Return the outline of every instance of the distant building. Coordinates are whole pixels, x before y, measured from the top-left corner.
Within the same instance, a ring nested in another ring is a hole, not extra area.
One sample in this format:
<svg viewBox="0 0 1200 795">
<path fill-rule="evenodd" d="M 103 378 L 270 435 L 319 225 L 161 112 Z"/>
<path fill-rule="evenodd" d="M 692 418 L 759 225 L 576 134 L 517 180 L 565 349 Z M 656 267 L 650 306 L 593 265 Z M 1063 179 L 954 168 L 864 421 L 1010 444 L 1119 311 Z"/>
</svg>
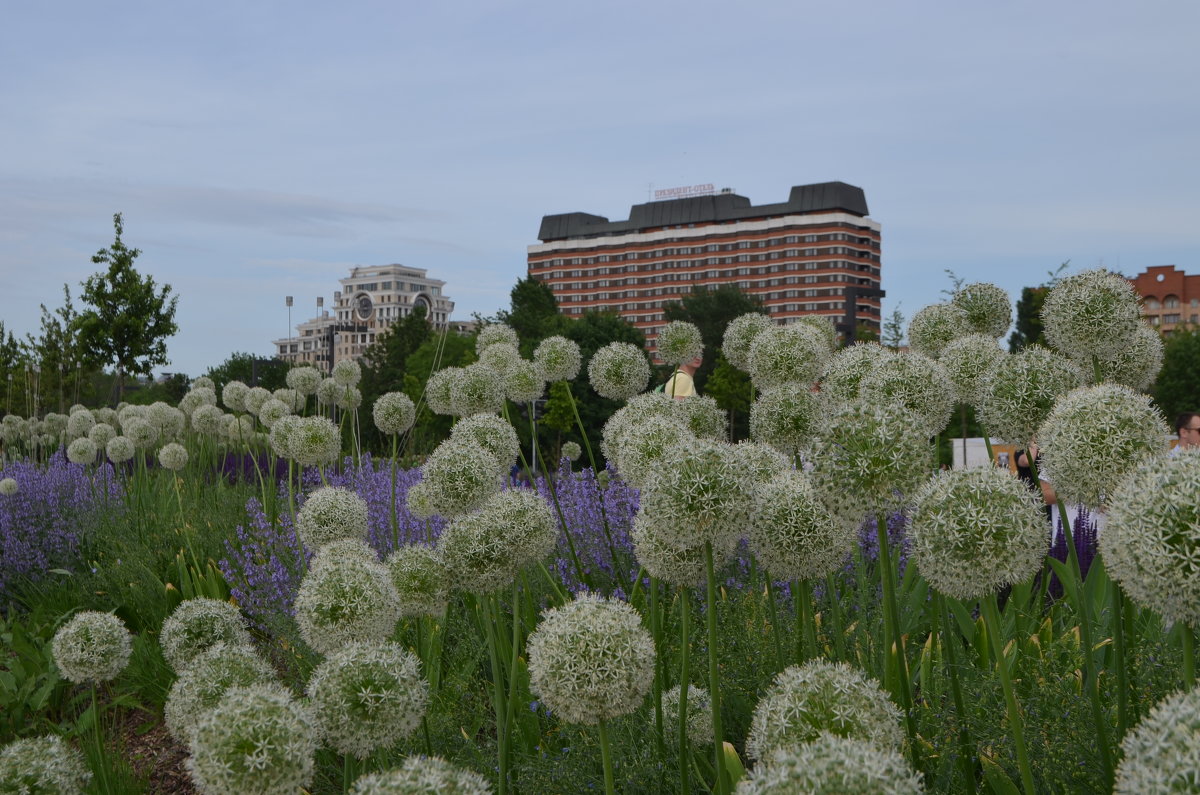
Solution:
<svg viewBox="0 0 1200 795">
<path fill-rule="evenodd" d="M 1169 334 L 1176 327 L 1182 325 L 1200 325 L 1200 275 L 1189 275 L 1172 265 L 1150 267 L 1130 280 L 1143 301 L 1143 315 L 1148 322 L 1165 334 Z"/>
<path fill-rule="evenodd" d="M 308 364 L 329 373 L 336 362 L 346 358 L 359 358 L 378 336 L 394 322 L 407 316 L 419 306 L 424 306 L 427 318 L 436 329 L 448 329 L 454 304 L 443 292 L 445 281 L 427 278 L 427 270 L 394 264 L 383 266 L 353 268 L 349 276 L 339 280 L 343 289 L 334 292 L 333 311 L 323 310 L 320 315 L 296 326 L 297 336 L 274 340 L 278 357 L 288 362 Z"/>
<path fill-rule="evenodd" d="M 787 202 L 758 205 L 726 188 L 718 193 L 688 189 L 661 192 L 684 196 L 632 206 L 628 220 L 618 221 L 580 212 L 543 216 L 538 237 L 541 243 L 528 246 L 528 275 L 550 286 L 564 314 L 576 316 L 590 310 L 615 311 L 654 339 L 665 322 L 663 307 L 697 290 L 731 284 L 761 299 L 771 316 L 783 324 L 812 313 L 831 318 L 845 334 L 860 323 L 879 334 L 881 309 L 881 225 L 870 218 L 863 189 L 840 182 L 793 186 Z"/>
</svg>

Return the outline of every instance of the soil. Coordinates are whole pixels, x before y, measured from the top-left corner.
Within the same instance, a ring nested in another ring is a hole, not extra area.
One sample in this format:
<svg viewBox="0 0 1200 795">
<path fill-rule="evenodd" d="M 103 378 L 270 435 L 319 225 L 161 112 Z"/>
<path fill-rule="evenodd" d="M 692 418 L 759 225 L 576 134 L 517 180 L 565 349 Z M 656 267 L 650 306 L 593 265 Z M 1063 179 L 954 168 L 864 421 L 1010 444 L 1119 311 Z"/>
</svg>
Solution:
<svg viewBox="0 0 1200 795">
<path fill-rule="evenodd" d="M 196 792 L 184 764 L 187 754 L 187 749 L 173 738 L 160 718 L 142 710 L 130 710 L 121 714 L 116 731 L 120 738 L 124 754 L 137 774 L 148 781 L 146 792 L 156 795 L 192 795 Z"/>
</svg>

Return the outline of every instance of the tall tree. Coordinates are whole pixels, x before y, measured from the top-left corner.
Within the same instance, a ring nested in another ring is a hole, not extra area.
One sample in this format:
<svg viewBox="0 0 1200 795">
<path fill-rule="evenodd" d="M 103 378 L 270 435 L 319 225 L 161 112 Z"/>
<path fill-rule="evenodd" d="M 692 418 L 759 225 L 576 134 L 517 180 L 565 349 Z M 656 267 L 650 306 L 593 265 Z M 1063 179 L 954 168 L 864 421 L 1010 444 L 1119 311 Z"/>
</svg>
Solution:
<svg viewBox="0 0 1200 795">
<path fill-rule="evenodd" d="M 48 406 L 56 406 L 56 411 L 63 412 L 67 405 L 82 401 L 89 396 L 93 372 L 96 368 L 81 345 L 79 330 L 79 313 L 75 310 L 69 286 L 63 284 L 64 304 L 52 311 L 41 303 L 40 331 L 37 336 L 27 335 L 25 346 L 32 360 L 38 362 L 41 368 L 41 392 Z"/>
<path fill-rule="evenodd" d="M 427 453 L 448 436 L 453 423 L 453 417 L 433 414 L 426 403 L 422 400 L 428 379 L 434 371 L 452 367 L 461 367 L 476 361 L 474 335 L 461 335 L 449 330 L 428 337 L 405 361 L 403 390 L 418 407 L 416 422 L 412 432 L 409 452 L 420 455 Z"/>
<path fill-rule="evenodd" d="M 123 218 L 119 212 L 113 215 L 115 240 L 109 247 L 98 251 L 91 259 L 94 264 L 107 266 L 107 270 L 94 274 L 82 283 L 83 291 L 81 297 L 89 307 L 78 316 L 79 341 L 97 365 L 116 365 L 118 400 L 123 397 L 125 375 L 132 374 L 149 375 L 152 367 L 168 363 L 165 340 L 177 332 L 175 317 L 178 296 L 172 296 L 170 285 L 163 285 L 160 290 L 151 276 L 142 276 L 133 266 L 141 250 L 127 247 L 122 240 Z"/>
<path fill-rule="evenodd" d="M 1163 366 L 1151 391 L 1155 401 L 1171 423 L 1179 413 L 1200 411 L 1200 327 L 1176 328 L 1164 341 Z"/>
<path fill-rule="evenodd" d="M 714 289 L 704 289 L 691 293 L 680 301 L 664 305 L 664 315 L 668 321 L 681 320 L 693 323 L 699 328 L 704 345 L 704 362 L 693 376 L 697 390 L 703 394 L 708 377 L 717 365 L 717 352 L 721 347 L 726 328 L 731 321 L 744 314 L 755 312 L 766 314 L 766 310 L 757 298 L 743 292 L 732 284 L 723 284 Z"/>
<path fill-rule="evenodd" d="M 882 324 L 881 344 L 893 350 L 897 350 L 901 347 L 904 337 L 905 317 L 899 308 L 899 304 Z"/>
<path fill-rule="evenodd" d="M 1047 345 L 1043 332 L 1041 313 L 1046 294 L 1060 279 L 1063 272 L 1070 265 L 1068 260 L 1060 264 L 1057 269 L 1047 272 L 1048 279 L 1038 286 L 1022 288 L 1021 296 L 1016 305 L 1015 329 L 1008 339 L 1010 353 L 1016 353 L 1033 344 Z"/>
<path fill-rule="evenodd" d="M 558 302 L 548 285 L 531 277 L 519 279 L 510 292 L 511 308 L 497 312 L 497 320 L 510 326 L 516 331 L 520 340 L 522 356 L 529 357 L 538 343 L 546 337 L 561 334 L 570 321 L 559 313 Z"/>
<path fill-rule="evenodd" d="M 591 389 L 588 381 L 587 368 L 596 351 L 612 342 L 626 342 L 644 349 L 645 337 L 639 329 L 615 313 L 601 312 L 586 312 L 577 319 L 570 321 L 564 331 L 564 336 L 576 342 L 581 347 L 582 365 L 580 374 L 570 386 L 592 449 L 598 460 L 598 466 L 603 466 L 599 450 L 600 435 L 604 424 L 613 413 L 622 406 L 622 402 L 601 397 Z M 566 433 L 563 438 L 582 442 L 582 438 Z"/>
<path fill-rule="evenodd" d="M 426 308 L 419 304 L 409 315 L 395 322 L 381 334 L 365 352 L 362 362 L 363 377 L 361 386 L 365 404 L 372 405 L 375 397 L 393 391 L 403 390 L 406 361 L 433 333 L 426 316 Z"/>
<path fill-rule="evenodd" d="M 15 409 L 18 413 L 24 410 L 22 399 L 24 392 L 24 366 L 22 348 L 11 331 L 5 329 L 4 322 L 0 319 L 0 402 L 0 410 L 7 414 Z"/>
<path fill-rule="evenodd" d="M 248 385 L 254 385 L 273 390 L 286 386 L 286 375 L 290 367 L 288 363 L 278 358 L 265 359 L 257 355 L 245 352 L 234 352 L 222 363 L 208 369 L 206 375 L 213 380 L 219 392 L 223 386 L 231 381 L 240 381 Z"/>
</svg>

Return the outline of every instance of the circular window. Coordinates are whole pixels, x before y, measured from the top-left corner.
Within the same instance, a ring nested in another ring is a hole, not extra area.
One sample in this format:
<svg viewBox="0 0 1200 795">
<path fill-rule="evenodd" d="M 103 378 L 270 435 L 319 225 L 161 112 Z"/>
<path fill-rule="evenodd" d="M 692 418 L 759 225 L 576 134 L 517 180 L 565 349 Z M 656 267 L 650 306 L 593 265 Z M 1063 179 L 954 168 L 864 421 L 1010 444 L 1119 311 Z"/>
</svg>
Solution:
<svg viewBox="0 0 1200 795">
<path fill-rule="evenodd" d="M 373 304 L 370 296 L 364 292 L 355 297 L 354 302 L 355 312 L 360 319 L 365 321 L 371 317 L 373 310 Z"/>
<path fill-rule="evenodd" d="M 1157 282 L 1161 282 L 1165 280 L 1165 278 L 1164 274 L 1159 273 L 1156 278 Z"/>
</svg>

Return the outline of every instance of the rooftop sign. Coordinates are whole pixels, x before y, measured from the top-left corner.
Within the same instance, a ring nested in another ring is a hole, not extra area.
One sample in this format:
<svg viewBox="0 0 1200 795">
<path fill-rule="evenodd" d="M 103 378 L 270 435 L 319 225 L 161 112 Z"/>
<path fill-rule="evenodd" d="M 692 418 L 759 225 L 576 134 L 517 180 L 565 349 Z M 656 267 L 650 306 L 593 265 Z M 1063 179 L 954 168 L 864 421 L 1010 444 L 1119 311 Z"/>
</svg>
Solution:
<svg viewBox="0 0 1200 795">
<path fill-rule="evenodd" d="M 666 200 L 711 195 L 715 194 L 715 188 L 712 183 L 653 190 L 654 191 L 654 200 Z"/>
</svg>

